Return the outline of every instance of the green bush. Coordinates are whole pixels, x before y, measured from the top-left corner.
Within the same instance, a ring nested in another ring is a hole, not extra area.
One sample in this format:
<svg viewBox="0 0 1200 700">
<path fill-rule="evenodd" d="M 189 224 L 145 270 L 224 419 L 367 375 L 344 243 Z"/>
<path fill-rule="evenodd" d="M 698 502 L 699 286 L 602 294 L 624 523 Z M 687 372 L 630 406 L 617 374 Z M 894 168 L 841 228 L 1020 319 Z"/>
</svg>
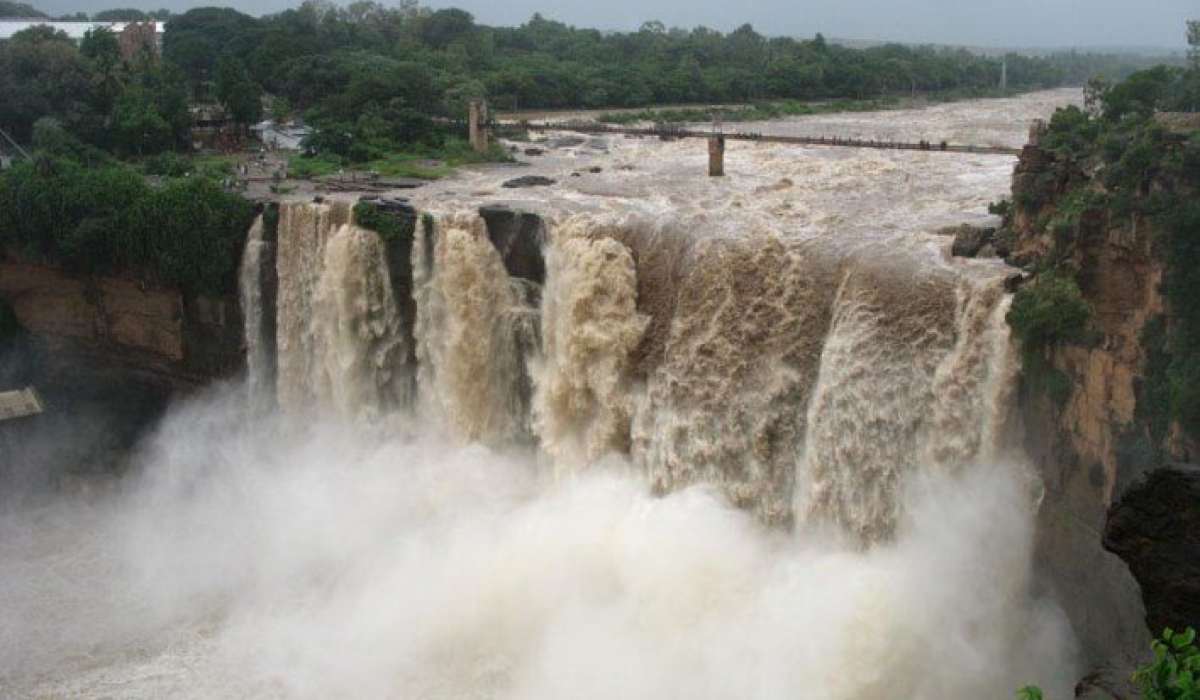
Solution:
<svg viewBox="0 0 1200 700">
<path fill-rule="evenodd" d="M 183 177 L 193 170 L 193 165 L 188 157 L 169 151 L 147 158 L 143 163 L 143 169 L 146 174 L 170 177 Z"/>
<path fill-rule="evenodd" d="M 188 292 L 218 294 L 232 290 L 244 236 L 253 217 L 253 205 L 204 178 L 169 179 L 161 188 L 150 188 L 138 174 L 128 167 L 85 168 L 69 161 L 43 161 L 37 165 L 21 164 L 0 177 L 0 244 L 12 245 L 26 254 L 84 274 L 134 273 L 157 283 L 176 286 Z"/>
<path fill-rule="evenodd" d="M 365 201 L 354 205 L 354 222 L 359 226 L 377 232 L 385 242 L 403 242 L 410 245 L 415 228 L 416 216 L 399 216 L 380 211 L 374 203 Z"/>
<path fill-rule="evenodd" d="M 1200 649 L 1196 644 L 1196 631 L 1189 626 L 1184 632 L 1175 632 L 1169 628 L 1165 629 L 1161 638 L 1150 643 L 1155 658 L 1150 663 L 1135 670 L 1132 679 L 1144 700 L 1200 700 Z M 1016 692 L 1017 700 L 1042 700 L 1043 692 L 1038 686 L 1025 686 Z"/>
<path fill-rule="evenodd" d="M 1064 404 L 1071 394 L 1070 377 L 1052 366 L 1046 354 L 1048 348 L 1064 343 L 1086 340 L 1092 310 L 1084 300 L 1074 279 L 1060 272 L 1049 270 L 1038 275 L 1032 283 L 1021 288 L 1015 295 L 1006 319 L 1021 342 L 1023 371 L 1026 383 L 1033 392 L 1049 396 L 1058 405 Z"/>
<path fill-rule="evenodd" d="M 1161 639 L 1151 642 L 1155 660 L 1134 672 L 1133 679 L 1145 700 L 1200 700 L 1200 649 L 1196 645 L 1196 631 L 1189 627 L 1186 631 L 1177 633 L 1169 628 L 1165 629 Z"/>
<path fill-rule="evenodd" d="M 1064 342 L 1078 342 L 1085 339 L 1092 310 L 1083 299 L 1076 281 L 1066 274 L 1052 270 L 1038 275 L 1032 283 L 1023 287 L 1016 293 L 1006 319 L 1021 341 L 1026 354 L 1039 354 L 1047 348 Z"/>
</svg>

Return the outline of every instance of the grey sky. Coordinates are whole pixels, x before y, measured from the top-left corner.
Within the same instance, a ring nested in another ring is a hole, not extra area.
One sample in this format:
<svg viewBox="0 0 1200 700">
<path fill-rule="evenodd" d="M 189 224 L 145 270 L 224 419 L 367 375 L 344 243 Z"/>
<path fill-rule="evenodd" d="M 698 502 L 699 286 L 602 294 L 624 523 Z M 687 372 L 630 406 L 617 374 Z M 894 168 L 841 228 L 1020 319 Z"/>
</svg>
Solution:
<svg viewBox="0 0 1200 700">
<path fill-rule="evenodd" d="M 657 19 L 670 26 L 694 27 L 701 24 L 726 31 L 748 21 L 762 34 L 809 36 L 819 31 L 828 36 L 853 39 L 948 43 L 983 46 L 1029 47 L 1068 46 L 1127 46 L 1184 47 L 1184 19 L 1200 18 L 1200 0 L 805 0 L 517 0 L 425 0 L 431 7 L 460 7 L 474 14 L 480 23 L 513 25 L 524 22 L 535 12 L 573 25 L 613 29 L 634 29 L 644 20 Z M 177 10 L 208 3 L 177 0 L 34 0 L 33 4 L 48 12 L 93 11 L 113 6 L 164 7 Z M 299 4 L 300 0 L 233 0 L 229 5 L 254 14 L 276 11 Z"/>
</svg>

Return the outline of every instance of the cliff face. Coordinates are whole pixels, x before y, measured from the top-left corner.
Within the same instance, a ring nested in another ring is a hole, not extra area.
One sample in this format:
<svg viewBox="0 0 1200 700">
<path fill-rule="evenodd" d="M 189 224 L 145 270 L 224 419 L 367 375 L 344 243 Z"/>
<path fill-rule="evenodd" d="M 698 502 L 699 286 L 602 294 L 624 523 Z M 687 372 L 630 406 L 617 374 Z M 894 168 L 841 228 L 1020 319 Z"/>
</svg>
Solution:
<svg viewBox="0 0 1200 700">
<path fill-rule="evenodd" d="M 170 397 L 193 390 L 214 379 L 233 375 L 241 370 L 244 360 L 240 311 L 235 296 L 212 299 L 184 295 L 177 290 L 149 287 L 138 280 L 118 277 L 79 277 L 53 267 L 32 264 L 10 256 L 0 260 L 0 297 L 12 308 L 25 335 L 0 359 L 6 384 L 31 383 L 44 395 L 49 408 L 44 423 L 64 435 L 87 423 L 99 442 L 71 452 L 89 458 L 95 453 L 117 455 L 151 421 L 161 413 Z M 104 468 L 105 464 L 62 464 L 76 458 L 62 455 L 48 460 L 65 469 Z"/>
<path fill-rule="evenodd" d="M 1071 394 L 1062 402 L 1027 387 L 1021 392 L 1028 450 L 1039 466 L 1046 490 L 1040 514 L 1039 560 L 1050 581 L 1057 588 L 1093 665 L 1124 665 L 1147 653 L 1150 629 L 1199 623 L 1186 610 L 1169 604 L 1195 586 L 1186 563 L 1186 508 L 1174 515 L 1153 506 L 1153 493 L 1161 493 L 1163 461 L 1144 457 L 1133 446 L 1148 435 L 1139 408 L 1149 352 L 1143 340 L 1147 325 L 1158 319 L 1171 320 L 1161 289 L 1167 266 L 1155 252 L 1156 230 L 1145 218 L 1071 204 L 1071 192 L 1102 190 L 1089 171 L 1060 162 L 1037 146 L 1036 130 L 1014 173 L 1014 212 L 1008 223 L 1013 245 L 1009 261 L 1032 269 L 1051 260 L 1074 272 L 1081 294 L 1092 310 L 1090 342 L 1057 346 L 1049 357 L 1050 365 L 1068 379 Z M 1171 438 L 1151 447 L 1172 461 L 1194 459 L 1178 428 Z M 1064 225 L 1062 212 L 1073 205 L 1077 210 Z M 1156 512 L 1156 518 L 1140 518 L 1137 513 Z"/>
</svg>

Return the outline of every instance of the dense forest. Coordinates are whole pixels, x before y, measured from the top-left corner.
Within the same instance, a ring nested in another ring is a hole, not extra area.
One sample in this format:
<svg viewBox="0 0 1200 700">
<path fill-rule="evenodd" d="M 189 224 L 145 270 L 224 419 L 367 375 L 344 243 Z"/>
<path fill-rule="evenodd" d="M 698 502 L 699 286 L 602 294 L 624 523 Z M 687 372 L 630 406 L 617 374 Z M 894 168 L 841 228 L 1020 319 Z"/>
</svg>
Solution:
<svg viewBox="0 0 1200 700">
<path fill-rule="evenodd" d="M 296 9 L 257 18 L 226 8 L 199 8 L 168 18 L 163 41 L 163 60 L 122 61 L 113 36 L 94 31 L 78 48 L 63 35 L 36 28 L 0 44 L 0 126 L 21 141 L 31 141 L 37 119 L 50 116 L 84 142 L 113 153 L 136 155 L 187 147 L 187 102 L 221 102 L 238 122 L 246 124 L 263 117 L 263 104 L 277 117 L 302 116 L 321 130 L 316 147 L 348 156 L 352 144 L 414 144 L 441 139 L 429 116 L 463 114 L 468 98 L 486 97 L 499 108 L 625 107 L 675 103 L 866 98 L 914 94 L 994 94 L 1001 81 L 1001 59 L 959 50 L 891 44 L 857 50 L 828 42 L 819 34 L 809 40 L 763 36 L 747 24 L 727 34 L 702 27 L 686 30 L 647 21 L 637 32 L 605 32 L 571 27 L 536 15 L 519 27 L 483 27 L 461 9 L 428 10 L 408 0 L 393 8 L 365 0 L 341 7 L 322 0 L 309 0 Z M 1026 89 L 1081 83 L 1098 73 L 1117 78 L 1140 66 L 1133 58 L 1072 53 L 1033 58 L 1013 53 L 1006 57 L 1009 88 Z M 143 19 L 167 15 L 120 9 L 96 13 L 95 19 Z M 40 14 L 30 6 L 0 1 L 0 16 Z"/>
</svg>

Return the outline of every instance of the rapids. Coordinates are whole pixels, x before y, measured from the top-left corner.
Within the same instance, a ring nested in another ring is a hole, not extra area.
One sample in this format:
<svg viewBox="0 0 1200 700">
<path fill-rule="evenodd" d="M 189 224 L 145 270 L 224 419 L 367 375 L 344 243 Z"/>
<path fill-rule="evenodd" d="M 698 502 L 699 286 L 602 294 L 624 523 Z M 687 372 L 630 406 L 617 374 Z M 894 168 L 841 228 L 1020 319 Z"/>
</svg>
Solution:
<svg viewBox="0 0 1200 700">
<path fill-rule="evenodd" d="M 597 697 L 800 697 L 833 700 L 1007 698 L 1028 682 L 1066 698 L 1079 672 L 1071 626 L 1036 584 L 1032 565 L 1033 525 L 1041 486 L 1022 453 L 1014 399 L 1018 366 L 1007 326 L 1003 263 L 951 259 L 937 227 L 985 217 L 986 203 L 1006 194 L 1013 161 L 1004 157 L 813 149 L 730 143 L 724 179 L 705 178 L 703 143 L 594 138 L 550 151 L 529 170 L 559 179 L 555 187 L 514 193 L 498 188 L 513 170 L 483 167 L 412 192 L 412 204 L 430 223 L 414 221 L 409 270 L 389 265 L 390 245 L 355 223 L 350 201 L 284 202 L 272 237 L 256 221 L 241 268 L 249 376 L 175 406 L 136 456 L 132 473 L 85 493 L 68 492 L 0 510 L 0 694 L 21 697 Z M 1072 90 L 898 112 L 826 116 L 747 126 L 753 130 L 1020 144 L 1032 119 L 1080 96 Z M 498 202 L 537 214 L 538 275 L 517 274 L 522 262 L 477 208 Z"/>
</svg>

